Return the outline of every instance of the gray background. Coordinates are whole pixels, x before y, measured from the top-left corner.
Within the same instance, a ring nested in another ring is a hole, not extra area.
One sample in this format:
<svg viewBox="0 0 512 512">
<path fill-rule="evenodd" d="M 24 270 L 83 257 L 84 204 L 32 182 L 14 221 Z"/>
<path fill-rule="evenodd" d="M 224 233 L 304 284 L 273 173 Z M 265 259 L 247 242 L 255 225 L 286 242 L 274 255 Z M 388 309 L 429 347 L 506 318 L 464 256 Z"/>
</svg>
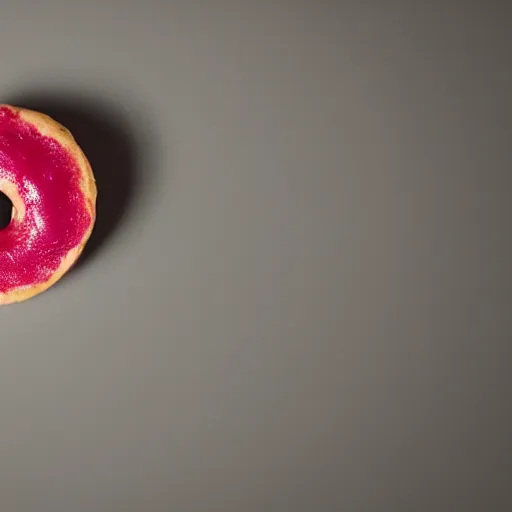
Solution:
<svg viewBox="0 0 512 512">
<path fill-rule="evenodd" d="M 0 309 L 0 496 L 2 511 L 240 512 L 265 511 L 510 511 L 512 506 L 511 393 L 512 288 L 510 224 L 511 210 L 511 17 L 507 2 L 147 1 L 8 1 L 2 3 L 0 22 L 0 101 L 43 107 L 73 129 L 97 170 L 101 195 L 98 230 L 81 265 L 58 286 L 33 301 Z"/>
</svg>

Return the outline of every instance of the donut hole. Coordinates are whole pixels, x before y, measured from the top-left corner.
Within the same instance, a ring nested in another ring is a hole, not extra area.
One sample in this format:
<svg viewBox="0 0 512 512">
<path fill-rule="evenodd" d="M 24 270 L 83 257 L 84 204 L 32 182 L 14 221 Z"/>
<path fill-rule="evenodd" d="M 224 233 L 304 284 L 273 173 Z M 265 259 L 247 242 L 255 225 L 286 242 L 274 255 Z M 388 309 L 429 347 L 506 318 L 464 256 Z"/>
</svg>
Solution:
<svg viewBox="0 0 512 512">
<path fill-rule="evenodd" d="M 12 218 L 13 210 L 13 204 L 9 197 L 2 192 L 0 192 L 0 229 L 6 228 L 10 223 Z"/>
</svg>

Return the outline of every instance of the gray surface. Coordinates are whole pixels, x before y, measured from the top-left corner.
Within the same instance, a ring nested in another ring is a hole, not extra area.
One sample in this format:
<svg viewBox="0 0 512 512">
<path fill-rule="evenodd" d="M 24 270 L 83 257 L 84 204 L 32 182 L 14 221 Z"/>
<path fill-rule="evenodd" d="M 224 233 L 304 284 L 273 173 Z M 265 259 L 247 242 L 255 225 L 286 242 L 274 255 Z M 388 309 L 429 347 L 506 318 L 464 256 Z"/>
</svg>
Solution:
<svg viewBox="0 0 512 512">
<path fill-rule="evenodd" d="M 1 3 L 0 32 L 2 101 L 46 105 L 76 125 L 77 136 L 92 153 L 104 184 L 99 245 L 79 269 L 51 291 L 22 305 L 0 309 L 0 498 L 3 511 L 241 512 L 264 511 L 511 511 L 511 432 L 512 246 L 510 238 L 511 194 L 510 10 L 504 2 L 288 2 L 9 1 Z M 113 189 L 107 176 L 126 180 Z"/>
</svg>

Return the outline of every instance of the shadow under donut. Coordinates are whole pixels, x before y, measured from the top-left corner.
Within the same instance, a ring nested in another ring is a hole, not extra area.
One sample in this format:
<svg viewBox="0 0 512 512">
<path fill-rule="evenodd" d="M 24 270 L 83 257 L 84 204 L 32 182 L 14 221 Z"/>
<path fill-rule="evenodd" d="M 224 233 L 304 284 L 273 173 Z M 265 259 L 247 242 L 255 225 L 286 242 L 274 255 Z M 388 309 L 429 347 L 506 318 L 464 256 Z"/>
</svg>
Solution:
<svg viewBox="0 0 512 512">
<path fill-rule="evenodd" d="M 81 256 L 72 270 L 76 270 L 93 259 L 126 218 L 133 205 L 141 178 L 139 142 L 130 124 L 123 113 L 107 102 L 97 98 L 80 95 L 66 94 L 61 92 L 51 93 L 46 92 L 42 94 L 21 94 L 17 96 L 3 99 L 5 103 L 45 113 L 69 129 L 91 163 L 98 190 L 96 223 L 92 234 Z"/>
<path fill-rule="evenodd" d="M 12 214 L 12 209 L 13 205 L 9 198 L 2 192 L 0 192 L 0 230 L 8 226 L 11 220 Z"/>
</svg>

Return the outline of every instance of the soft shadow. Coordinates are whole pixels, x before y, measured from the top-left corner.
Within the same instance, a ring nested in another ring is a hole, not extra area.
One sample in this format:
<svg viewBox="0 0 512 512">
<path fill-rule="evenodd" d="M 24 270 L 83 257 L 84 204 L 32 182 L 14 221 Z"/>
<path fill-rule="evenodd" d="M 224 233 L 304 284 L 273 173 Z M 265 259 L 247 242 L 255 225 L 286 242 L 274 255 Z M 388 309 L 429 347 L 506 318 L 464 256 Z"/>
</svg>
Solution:
<svg viewBox="0 0 512 512">
<path fill-rule="evenodd" d="M 15 97 L 3 98 L 3 102 L 45 113 L 67 127 L 71 132 L 91 163 L 98 188 L 97 217 L 93 233 L 74 269 L 79 268 L 93 259 L 104 245 L 125 220 L 134 203 L 137 187 L 141 177 L 139 146 L 136 136 L 122 109 L 105 100 L 87 96 L 70 94 L 59 91 L 55 93 L 33 94 L 21 94 Z"/>
</svg>

